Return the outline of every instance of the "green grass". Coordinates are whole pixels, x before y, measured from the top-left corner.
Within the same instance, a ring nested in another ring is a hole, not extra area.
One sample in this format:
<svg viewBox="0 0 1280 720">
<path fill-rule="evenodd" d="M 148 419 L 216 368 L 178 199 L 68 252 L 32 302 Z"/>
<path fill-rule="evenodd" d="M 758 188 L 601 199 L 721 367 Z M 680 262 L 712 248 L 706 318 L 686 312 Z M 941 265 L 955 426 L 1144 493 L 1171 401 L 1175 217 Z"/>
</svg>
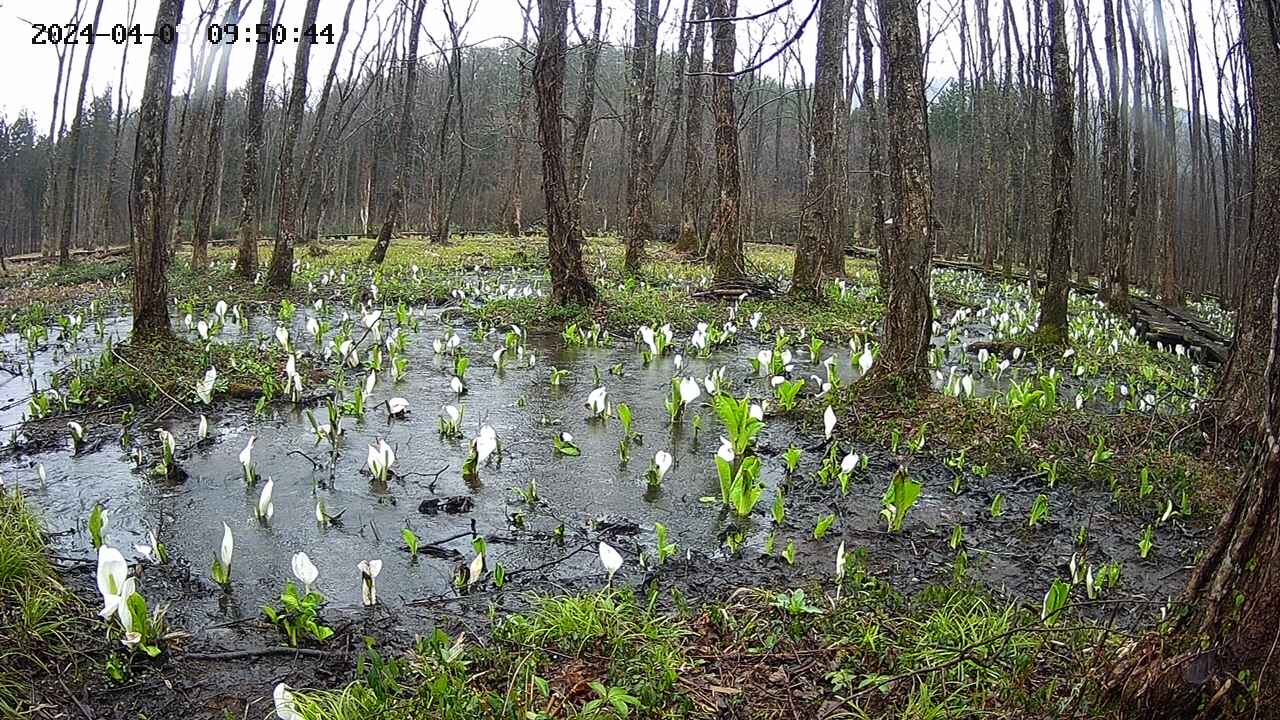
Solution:
<svg viewBox="0 0 1280 720">
<path fill-rule="evenodd" d="M 46 555 L 46 546 L 39 521 L 18 492 L 0 489 L 0 717 L 20 717 L 33 695 L 33 685 L 48 674 L 67 670 L 60 657 L 73 653 L 73 639 L 78 621 L 73 609 L 75 600 L 59 581 Z"/>
<path fill-rule="evenodd" d="M 1045 628 L 1036 611 L 1002 603 L 958 580 L 905 599 L 856 569 L 836 596 L 820 588 L 782 592 L 742 589 L 726 602 L 688 607 L 673 593 L 672 610 L 657 610 L 657 594 L 642 601 L 627 591 L 534 598 L 532 610 L 498 620 L 489 638 L 450 638 L 441 632 L 420 640 L 406 657 L 389 659 L 370 651 L 360 662 L 357 681 L 340 689 L 298 693 L 300 711 L 309 719 L 340 720 L 378 716 L 390 720 L 489 718 L 532 720 L 551 718 L 849 717 L 921 720 L 944 717 L 1040 717 L 1046 708 L 1090 708 L 1093 688 L 1086 651 L 1100 647 L 1107 633 L 1087 623 Z"/>
<path fill-rule="evenodd" d="M 119 406 L 130 404 L 146 405 L 174 399 L 193 407 L 198 403 L 194 389 L 211 365 L 219 372 L 215 396 L 272 400 L 284 392 L 281 370 L 287 359 L 283 349 L 272 341 L 264 347 L 253 341 L 211 344 L 208 351 L 198 344 L 177 338 L 127 342 L 107 349 L 97 358 L 86 362 L 59 379 L 56 386 L 68 401 L 68 411 Z M 304 378 L 304 387 L 313 388 L 324 384 L 328 376 L 305 356 L 298 360 L 298 371 Z M 56 416 L 64 409 L 55 402 L 51 406 L 49 416 Z"/>
</svg>

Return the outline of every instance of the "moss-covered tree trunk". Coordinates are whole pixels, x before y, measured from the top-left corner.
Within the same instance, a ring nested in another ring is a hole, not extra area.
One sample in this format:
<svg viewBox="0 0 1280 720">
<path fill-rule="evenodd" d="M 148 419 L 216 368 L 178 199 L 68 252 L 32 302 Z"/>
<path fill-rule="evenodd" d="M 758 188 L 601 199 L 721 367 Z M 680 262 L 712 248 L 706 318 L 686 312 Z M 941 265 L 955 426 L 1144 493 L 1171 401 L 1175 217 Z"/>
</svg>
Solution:
<svg viewBox="0 0 1280 720">
<path fill-rule="evenodd" d="M 714 247 L 714 279 L 716 283 L 731 283 L 743 279 L 746 275 L 740 227 L 740 176 L 737 113 L 734 97 L 734 65 L 736 49 L 736 28 L 732 21 L 720 20 L 712 23 L 712 56 L 713 90 L 712 105 L 715 122 L 714 143 L 716 158 L 717 198 L 711 230 L 711 243 Z M 737 13 L 737 0 L 713 0 L 711 11 L 713 18 L 729 18 Z"/>
<path fill-rule="evenodd" d="M 820 0 L 816 54 L 816 72 L 814 81 L 812 123 L 810 128 L 808 170 L 801 214 L 801 236 L 796 246 L 791 292 L 798 297 L 813 300 L 819 297 L 823 278 L 824 260 L 829 251 L 832 234 L 838 234 L 836 198 L 835 143 L 837 95 L 842 85 L 844 38 L 847 34 L 846 0 Z"/>
<path fill-rule="evenodd" d="M 549 260 L 552 288 L 552 302 L 559 304 L 591 302 L 596 298 L 596 291 L 586 275 L 582 259 L 581 235 L 572 222 L 563 148 L 562 119 L 567 23 L 567 0 L 538 0 L 540 26 L 533 73 L 543 169 L 542 185 L 545 197 Z"/>
<path fill-rule="evenodd" d="M 1155 718 L 1223 716 L 1233 697 L 1248 689 L 1240 681 L 1259 682 L 1257 706 L 1271 716 L 1280 693 L 1280 676 L 1269 666 L 1280 638 L 1280 272 L 1273 268 L 1267 291 L 1269 309 L 1266 317 L 1251 316 L 1240 320 L 1261 324 L 1252 331 L 1267 343 L 1265 373 L 1249 388 L 1261 397 L 1251 405 L 1259 410 L 1250 432 L 1258 441 L 1251 467 L 1182 594 L 1181 611 L 1170 634 L 1151 635 L 1126 649 L 1113 669 L 1110 686 L 1132 716 Z M 1243 0 L 1246 50 L 1252 65 L 1254 116 L 1262 118 L 1280 102 L 1280 83 L 1266 73 L 1280 58 L 1280 0 Z M 1280 157 L 1274 134 L 1258 139 L 1258 167 L 1273 170 L 1255 174 L 1254 193 L 1260 198 L 1278 198 L 1280 173 L 1274 172 Z M 1280 245 L 1280 225 L 1254 223 L 1255 241 Z"/>
<path fill-rule="evenodd" d="M 1048 0 L 1048 15 L 1050 34 L 1050 54 L 1052 135 L 1050 186 L 1053 203 L 1046 263 L 1045 291 L 1041 301 L 1038 331 L 1043 341 L 1060 344 L 1068 340 L 1067 304 L 1069 296 L 1073 223 L 1072 177 L 1074 161 L 1073 134 L 1073 86 L 1067 44 L 1064 0 Z"/>
<path fill-rule="evenodd" d="M 885 82 L 886 127 L 891 199 L 895 206 L 890 225 L 886 226 L 888 292 L 879 359 L 873 376 L 897 382 L 902 390 L 915 391 L 928 387 L 927 356 L 932 327 L 931 282 L 931 262 L 936 240 L 934 235 L 932 166 L 924 94 L 923 61 L 916 5 L 912 0 L 879 0 Z"/>
<path fill-rule="evenodd" d="M 134 338 L 167 336 L 171 333 L 167 277 L 168 259 L 168 242 L 173 210 L 166 196 L 165 154 L 172 83 L 177 44 L 162 40 L 161 26 L 177 27 L 181 21 L 183 0 L 161 0 L 157 13 L 155 31 L 151 43 L 144 89 L 139 105 L 130 198 L 132 223 L 131 244 L 134 278 L 132 301 Z"/>
</svg>

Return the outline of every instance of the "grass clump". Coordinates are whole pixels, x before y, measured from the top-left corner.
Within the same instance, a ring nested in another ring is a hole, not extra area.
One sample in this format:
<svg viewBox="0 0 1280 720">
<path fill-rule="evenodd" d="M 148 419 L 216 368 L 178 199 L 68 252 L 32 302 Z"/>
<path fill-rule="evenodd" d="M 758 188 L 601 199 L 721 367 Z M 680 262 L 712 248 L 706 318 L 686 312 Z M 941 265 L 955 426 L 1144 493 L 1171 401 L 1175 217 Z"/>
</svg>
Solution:
<svg viewBox="0 0 1280 720">
<path fill-rule="evenodd" d="M 283 368 L 287 356 L 278 344 L 247 341 L 228 343 L 212 342 L 206 347 L 183 339 L 170 337 L 134 340 L 118 345 L 108 345 L 97 359 L 61 376 L 54 387 L 58 401 L 47 403 L 48 416 L 55 416 L 61 411 L 117 406 L 131 403 L 148 404 L 173 399 L 189 404 L 198 403 L 194 388 L 211 366 L 219 371 L 214 396 L 252 399 L 258 398 L 266 402 L 281 396 L 284 390 Z M 325 379 L 322 371 L 312 365 L 305 355 L 298 359 L 298 372 L 303 375 L 308 387 L 322 385 Z"/>
<path fill-rule="evenodd" d="M 1038 718 L 1045 708 L 1093 710 L 1089 654 L 1101 646 L 1106 631 L 1089 623 L 1045 627 L 1037 610 L 1000 602 L 960 580 L 904 598 L 855 568 L 834 598 L 819 588 L 780 591 L 740 589 L 726 601 L 685 610 L 656 611 L 656 592 L 642 603 L 627 591 L 535 598 L 531 610 L 498 620 L 490 638 L 476 645 L 436 630 L 405 657 L 386 660 L 370 647 L 360 661 L 355 682 L 341 689 L 298 693 L 298 708 L 308 720 L 376 717 L 394 720 L 497 718 L 504 720 L 745 717 L 754 718 L 827 717 L 917 719 L 944 717 Z"/>
<path fill-rule="evenodd" d="M 75 601 L 72 595 L 60 582 L 46 555 L 46 547 L 39 520 L 28 507 L 19 491 L 0 488 L 0 648 L 0 707 L 0 717 L 21 717 L 36 696 L 35 685 L 41 679 L 66 670 L 59 658 L 74 653 L 75 613 L 69 612 Z"/>
</svg>

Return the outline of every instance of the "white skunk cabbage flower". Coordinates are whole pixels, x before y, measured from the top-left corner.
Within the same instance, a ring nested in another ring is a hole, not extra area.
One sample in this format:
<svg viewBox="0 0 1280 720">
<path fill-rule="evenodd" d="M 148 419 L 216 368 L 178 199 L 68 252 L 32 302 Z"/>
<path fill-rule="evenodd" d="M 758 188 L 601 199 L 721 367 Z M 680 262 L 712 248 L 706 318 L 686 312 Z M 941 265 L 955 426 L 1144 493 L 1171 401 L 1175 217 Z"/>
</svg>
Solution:
<svg viewBox="0 0 1280 720">
<path fill-rule="evenodd" d="M 477 464 L 484 464 L 497 448 L 497 442 L 496 433 L 490 425 L 485 425 L 481 427 L 480 432 L 474 441 L 474 446 L 477 457 Z"/>
<path fill-rule="evenodd" d="M 216 368 L 211 367 L 206 372 L 203 379 L 197 383 L 195 391 L 199 400 L 206 405 L 211 403 L 212 395 L 218 375 Z"/>
<path fill-rule="evenodd" d="M 668 451 L 660 450 L 655 453 L 654 460 L 654 464 L 656 472 L 659 483 L 672 466 L 673 460 L 672 456 Z"/>
<path fill-rule="evenodd" d="M 862 353 L 859 356 L 858 361 L 859 367 L 863 375 L 869 372 L 874 364 L 874 357 L 869 343 L 864 346 Z"/>
<path fill-rule="evenodd" d="M 381 481 L 385 482 L 390 472 L 390 468 L 396 459 L 393 449 L 387 444 L 385 440 L 380 438 L 376 444 L 370 444 L 368 448 L 367 465 L 371 473 Z"/>
<path fill-rule="evenodd" d="M 207 417 L 201 414 L 198 429 L 198 439 L 203 440 L 208 437 L 209 427 Z"/>
<path fill-rule="evenodd" d="M 256 515 L 259 520 L 264 522 L 270 520 L 274 513 L 274 508 L 272 499 L 274 482 L 269 477 L 261 490 L 259 499 L 255 509 Z"/>
<path fill-rule="evenodd" d="M 855 453 L 851 453 L 844 457 L 841 463 L 841 473 L 846 475 L 852 472 L 857 466 L 860 460 L 859 455 Z"/>
<path fill-rule="evenodd" d="M 617 550 L 603 541 L 599 543 L 598 551 L 601 563 L 608 573 L 609 582 L 611 583 L 615 573 L 623 566 L 623 558 Z"/>
<path fill-rule="evenodd" d="M 98 549 L 97 584 L 104 601 L 104 607 L 99 613 L 99 617 L 106 618 L 114 613 L 127 614 L 127 603 L 129 596 L 135 592 L 135 580 L 129 576 L 128 564 L 119 550 L 104 545 Z"/>
<path fill-rule="evenodd" d="M 728 439 L 721 437 L 721 444 L 715 456 L 723 460 L 727 463 L 732 464 L 734 460 L 735 456 L 732 444 Z"/>
<path fill-rule="evenodd" d="M 230 527 L 224 521 L 224 531 L 220 547 L 219 559 L 225 568 L 230 568 L 232 560 L 234 548 L 234 538 Z"/>
<path fill-rule="evenodd" d="M 286 352 L 289 350 L 289 333 L 288 329 L 282 326 L 278 326 L 275 331 L 275 336 L 278 341 Z"/>
<path fill-rule="evenodd" d="M 404 397 L 395 397 L 387 399 L 386 403 L 389 414 L 397 417 L 403 416 L 409 409 L 409 402 Z"/>
<path fill-rule="evenodd" d="M 303 583 L 305 592 L 310 594 L 312 585 L 318 577 L 318 570 L 305 552 L 299 552 L 292 555 L 291 568 L 294 575 L 299 581 Z"/>
<path fill-rule="evenodd" d="M 681 378 L 679 385 L 679 390 L 680 400 L 682 405 L 687 405 L 697 399 L 701 394 L 697 381 L 690 377 Z"/>
<path fill-rule="evenodd" d="M 594 389 L 588 396 L 586 404 L 593 416 L 598 416 L 602 417 L 607 414 L 608 407 L 607 402 L 607 390 L 602 386 Z"/>
<path fill-rule="evenodd" d="M 276 685 L 273 694 L 274 704 L 277 717 L 280 720 L 304 720 L 304 716 L 297 708 L 294 697 L 288 688 L 283 682 Z"/>
<path fill-rule="evenodd" d="M 830 439 L 837 421 L 836 416 L 832 407 L 828 404 L 823 416 L 825 438 Z"/>
<path fill-rule="evenodd" d="M 362 602 L 364 606 L 374 606 L 377 602 L 375 579 L 380 572 L 382 567 L 382 560 L 374 559 L 376 560 L 363 560 L 359 562 L 357 566 L 361 573 L 362 581 Z"/>
</svg>

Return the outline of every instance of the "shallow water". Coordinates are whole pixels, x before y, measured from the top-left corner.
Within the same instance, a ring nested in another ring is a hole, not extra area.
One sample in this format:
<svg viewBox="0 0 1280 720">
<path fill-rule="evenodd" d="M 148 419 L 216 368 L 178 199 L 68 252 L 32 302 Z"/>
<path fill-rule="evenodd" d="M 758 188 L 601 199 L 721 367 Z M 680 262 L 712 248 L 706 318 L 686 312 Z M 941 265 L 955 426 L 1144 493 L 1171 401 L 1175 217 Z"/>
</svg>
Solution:
<svg viewBox="0 0 1280 720">
<path fill-rule="evenodd" d="M 134 432 L 152 466 L 159 454 L 156 426 L 173 432 L 186 481 L 173 484 L 138 469 L 119 443 L 119 427 L 103 419 L 83 421 L 91 436 L 79 456 L 62 449 L 0 459 L 2 476 L 24 488 L 56 535 L 59 555 L 92 559 L 85 522 L 95 501 L 104 504 L 110 519 L 106 542 L 136 559 L 132 548 L 155 529 L 176 563 L 159 571 L 172 585 L 144 576 L 139 588 L 148 598 L 182 599 L 178 621 L 257 614 L 290 577 L 290 555 L 305 550 L 321 572 L 317 585 L 337 611 L 360 608 L 360 559 L 384 560 L 377 584 L 381 602 L 393 606 L 452 593 L 454 576 L 472 557 L 469 530 L 489 539 L 488 564 L 545 584 L 604 577 L 593 548 L 603 536 L 628 555 L 622 577 L 640 578 L 635 548 L 652 548 L 655 522 L 668 526 L 671 542 L 720 563 L 761 563 L 774 567 L 773 577 L 829 577 L 837 543 L 869 548 L 869 565 L 910 588 L 930 579 L 955 555 L 945 543 L 955 523 L 964 525 L 974 571 L 991 585 L 1037 602 L 1051 577 L 1061 576 L 1079 526 L 1089 524 L 1096 544 L 1091 561 L 1122 560 L 1128 592 L 1162 592 L 1199 539 L 1201 529 L 1167 525 L 1157 531 L 1154 557 L 1139 562 L 1134 544 L 1144 522 L 1112 511 L 1107 492 L 1043 487 L 1043 481 L 970 477 L 958 497 L 949 491 L 950 475 L 936 461 L 912 460 L 912 473 L 926 485 L 901 534 L 883 533 L 879 497 L 901 459 L 864 446 L 843 449 L 871 455 L 870 469 L 856 473 L 849 495 L 799 479 L 787 497 L 787 522 L 778 532 L 777 550 L 795 539 L 800 566 L 793 570 L 759 558 L 770 528 L 768 509 L 784 476 L 783 450 L 793 443 L 806 450 L 802 470 L 815 470 L 823 452 L 821 428 L 801 428 L 790 418 L 771 415 L 759 440 L 766 490 L 753 517 L 732 523 L 747 536 L 743 558 L 730 557 L 721 544 L 731 520 L 702 496 L 719 496 L 713 457 L 722 428 L 704 394 L 676 427 L 669 426 L 664 404 L 675 368 L 674 352 L 645 366 L 629 339 L 608 348 L 566 348 L 556 335 L 533 335 L 526 341 L 538 364 L 496 372 L 489 354 L 503 342 L 500 333 L 480 338 L 445 314 L 424 312 L 408 346 L 409 372 L 399 385 L 383 372 L 360 422 L 344 419 L 345 434 L 332 474 L 301 455 L 327 463 L 327 446 L 318 447 L 300 407 L 277 401 L 258 419 L 248 401 L 229 401 L 209 415 L 210 441 L 195 444 L 198 419 L 174 408 Z M 748 362 L 761 346 L 746 340 L 707 359 L 688 358 L 680 374 L 699 378 L 726 364 L 734 394 L 770 395 L 768 379 L 751 372 Z M 624 467 L 619 460 L 620 423 L 589 420 L 585 402 L 598 368 L 613 403 L 627 402 L 643 440 Z M 473 359 L 460 404 L 449 388 L 451 361 L 434 353 L 430 341 L 452 326 Z M 259 476 L 275 480 L 274 517 L 266 525 L 253 518 L 260 486 L 246 489 L 237 457 L 250 436 L 256 436 L 253 458 Z M 503 447 L 501 460 L 481 468 L 478 480 L 466 482 L 459 471 L 480 423 L 492 424 Z M 207 577 L 226 522 L 235 534 L 232 593 L 225 597 Z M 366 447 L 382 438 L 395 448 L 397 477 L 383 488 L 365 472 Z M 71 351 L 52 343 L 34 357 L 38 377 L 66 364 L 69 354 L 97 355 L 105 340 L 85 338 Z M 412 563 L 399 534 L 410 526 L 424 545 L 445 538 L 453 557 L 422 556 Z M 443 439 L 437 431 L 440 408 L 448 402 L 463 406 L 465 440 Z M 649 490 L 643 477 L 656 450 L 667 450 L 676 458 L 660 489 Z M 460 514 L 421 514 L 424 499 L 470 497 L 473 508 Z M 1026 510 L 1041 491 L 1051 499 L 1050 520 L 1039 528 L 1026 528 Z M 562 457 L 553 450 L 551 438 L 561 430 L 572 434 L 582 456 Z M 795 377 L 826 374 L 805 350 L 795 350 Z M 388 419 L 384 401 L 395 396 L 408 398 L 412 412 L 404 419 Z M 816 518 L 833 511 L 840 518 L 827 539 L 811 538 Z M 249 333 L 273 343 L 274 318 L 255 317 Z M 856 361 L 844 347 L 837 362 L 844 380 L 856 379 Z M 514 491 L 536 480 L 539 501 L 535 507 L 526 506 Z M 317 498 L 342 522 L 321 527 L 314 518 Z M 987 509 L 995 492 L 1006 494 L 1006 516 L 992 520 Z M 301 307 L 290 331 L 300 349 L 308 341 Z M 571 371 L 561 388 L 547 382 L 552 366 Z M 127 317 L 107 322 L 109 336 L 127 331 Z M 1001 382 L 977 382 L 981 393 L 1001 391 L 1011 372 Z M 551 539 L 556 526 L 567 529 L 563 548 Z M 0 346 L 11 353 L 22 341 L 7 335 Z M 948 363 L 972 362 L 953 347 Z M 701 437 L 692 432 L 694 414 L 701 414 Z M 358 370 L 348 375 L 348 386 L 364 376 Z M 36 464 L 44 465 L 46 480 L 37 480 Z M 608 370 L 621 364 L 621 378 Z"/>
</svg>

